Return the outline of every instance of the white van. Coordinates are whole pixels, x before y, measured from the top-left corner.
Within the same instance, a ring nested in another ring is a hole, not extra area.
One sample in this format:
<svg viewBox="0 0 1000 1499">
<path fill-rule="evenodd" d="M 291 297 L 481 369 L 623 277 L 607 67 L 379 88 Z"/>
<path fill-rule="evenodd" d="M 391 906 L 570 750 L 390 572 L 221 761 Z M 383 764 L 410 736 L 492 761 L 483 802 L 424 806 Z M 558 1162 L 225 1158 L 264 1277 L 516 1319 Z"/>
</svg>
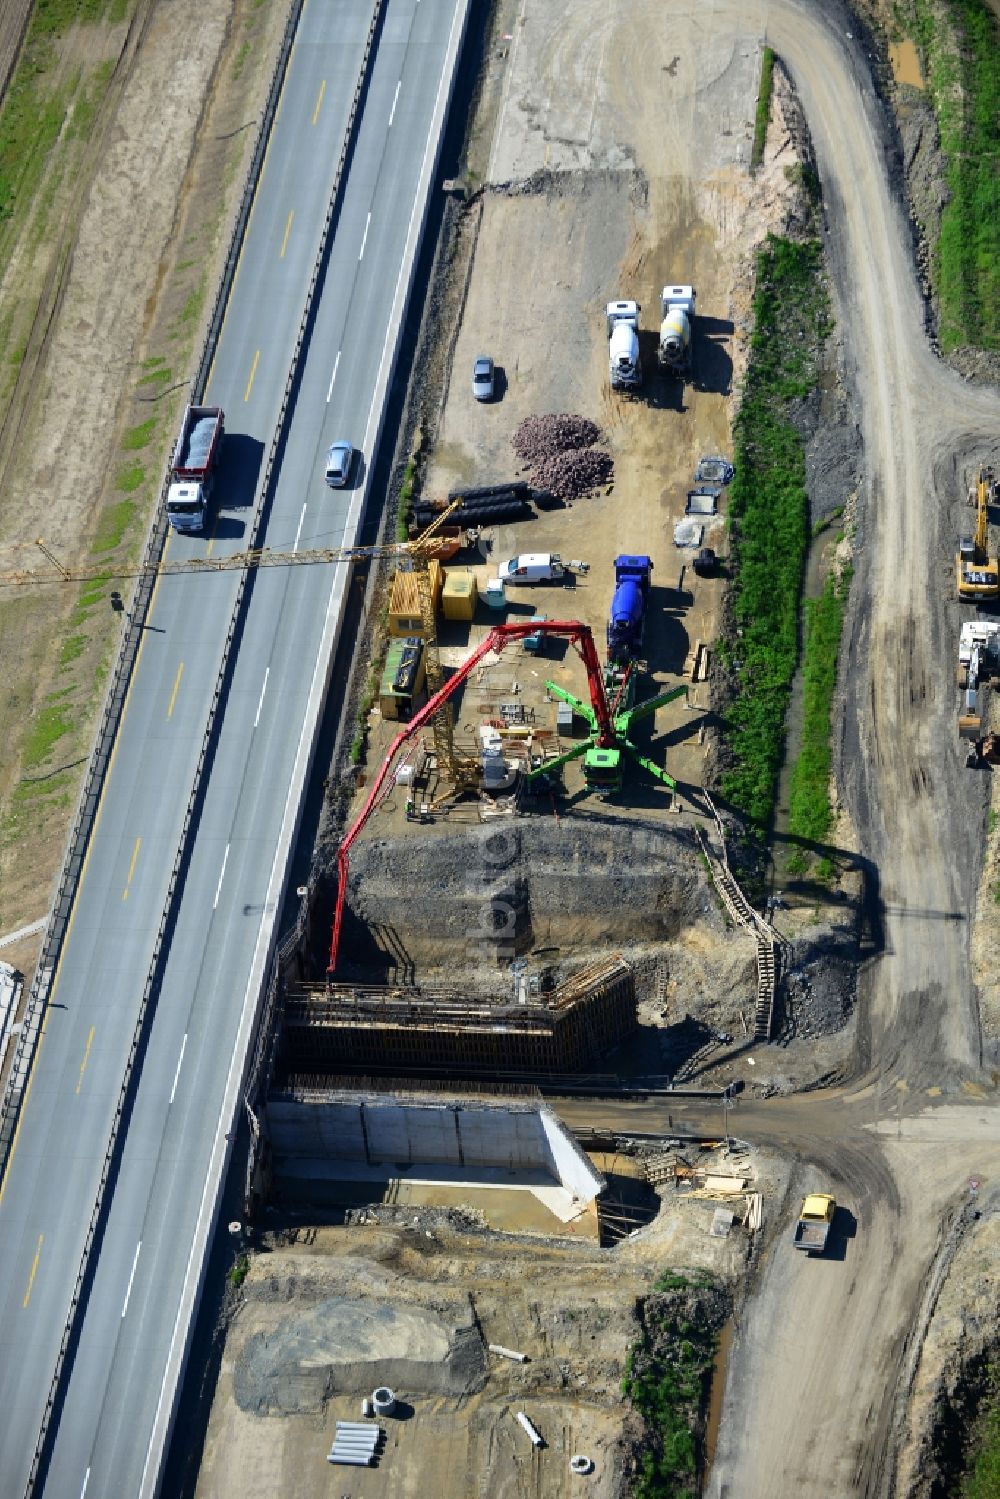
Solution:
<svg viewBox="0 0 1000 1499">
<path fill-rule="evenodd" d="M 499 577 L 505 585 L 518 585 L 559 580 L 564 576 L 565 568 L 558 554 L 536 553 L 516 556 L 502 563 L 499 569 Z"/>
</svg>

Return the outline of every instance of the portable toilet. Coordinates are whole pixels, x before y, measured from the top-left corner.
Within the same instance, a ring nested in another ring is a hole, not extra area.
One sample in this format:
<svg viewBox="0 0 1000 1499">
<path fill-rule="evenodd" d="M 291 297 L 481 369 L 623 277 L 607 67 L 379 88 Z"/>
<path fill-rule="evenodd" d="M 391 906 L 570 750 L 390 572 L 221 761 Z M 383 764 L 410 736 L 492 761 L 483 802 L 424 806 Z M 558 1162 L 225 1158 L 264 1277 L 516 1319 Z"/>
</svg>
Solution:
<svg viewBox="0 0 1000 1499">
<path fill-rule="evenodd" d="M 487 606 L 494 610 L 503 610 L 506 606 L 506 595 L 503 581 L 498 577 L 494 577 L 487 580 L 484 591 L 484 600 Z"/>
</svg>

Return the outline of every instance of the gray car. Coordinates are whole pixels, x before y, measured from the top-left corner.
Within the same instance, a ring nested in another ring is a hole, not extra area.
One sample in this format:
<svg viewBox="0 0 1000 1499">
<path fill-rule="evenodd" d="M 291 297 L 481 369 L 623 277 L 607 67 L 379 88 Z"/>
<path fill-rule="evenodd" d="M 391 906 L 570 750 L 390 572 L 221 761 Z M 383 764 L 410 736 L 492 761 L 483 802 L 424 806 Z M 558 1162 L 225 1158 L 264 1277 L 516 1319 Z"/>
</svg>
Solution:
<svg viewBox="0 0 1000 1499">
<path fill-rule="evenodd" d="M 353 445 L 346 440 L 333 443 L 326 454 L 325 475 L 326 483 L 332 487 L 345 487 L 349 480 L 354 452 Z"/>
<path fill-rule="evenodd" d="M 482 356 L 477 358 L 474 365 L 472 386 L 473 394 L 476 400 L 485 402 L 492 400 L 494 393 L 494 360 L 488 356 Z"/>
</svg>

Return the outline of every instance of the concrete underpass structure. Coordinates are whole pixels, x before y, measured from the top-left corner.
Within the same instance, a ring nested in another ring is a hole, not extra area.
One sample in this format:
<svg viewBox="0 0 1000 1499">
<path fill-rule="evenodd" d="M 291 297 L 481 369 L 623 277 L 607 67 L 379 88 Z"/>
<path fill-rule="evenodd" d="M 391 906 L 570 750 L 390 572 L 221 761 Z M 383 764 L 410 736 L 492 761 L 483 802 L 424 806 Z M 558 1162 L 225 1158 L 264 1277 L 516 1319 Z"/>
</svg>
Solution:
<svg viewBox="0 0 1000 1499">
<path fill-rule="evenodd" d="M 297 1186 L 315 1196 L 318 1184 L 408 1181 L 423 1184 L 467 1183 L 478 1188 L 527 1189 L 542 1194 L 555 1215 L 567 1222 L 594 1204 L 606 1182 L 549 1108 L 522 1102 L 498 1103 L 476 1098 L 457 1100 L 443 1096 L 305 1089 L 275 1093 L 265 1109 L 273 1173 L 283 1187 L 294 1192 Z"/>
</svg>

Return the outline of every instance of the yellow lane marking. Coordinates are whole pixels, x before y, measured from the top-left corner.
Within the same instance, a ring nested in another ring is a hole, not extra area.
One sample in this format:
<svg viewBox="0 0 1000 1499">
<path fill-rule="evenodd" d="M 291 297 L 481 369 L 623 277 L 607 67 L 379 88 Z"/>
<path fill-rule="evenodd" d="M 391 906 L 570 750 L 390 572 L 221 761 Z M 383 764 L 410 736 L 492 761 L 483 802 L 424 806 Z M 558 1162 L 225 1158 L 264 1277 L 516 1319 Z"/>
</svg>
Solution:
<svg viewBox="0 0 1000 1499">
<path fill-rule="evenodd" d="M 326 89 L 326 81 L 324 78 L 321 82 L 315 107 L 312 118 L 312 124 L 314 127 L 317 123 Z"/>
<path fill-rule="evenodd" d="M 210 364 L 206 386 L 206 399 L 211 387 L 218 351 L 222 341 L 222 337 L 229 305 L 232 299 L 242 263 L 243 255 L 250 233 L 250 227 L 266 171 L 271 142 L 279 119 L 286 85 L 291 74 L 297 44 L 293 43 L 289 56 L 272 127 L 269 133 L 260 172 L 255 189 L 234 272 L 227 296 L 225 309 L 220 327 L 220 333 Z"/>
<path fill-rule="evenodd" d="M 141 844 L 141 837 L 136 837 L 129 868 L 126 885 L 122 897 L 123 901 L 127 901 L 129 892 L 129 887 L 132 881 Z"/>
<path fill-rule="evenodd" d="M 88 1062 L 95 1033 L 95 1027 L 91 1026 L 88 1035 L 83 1059 L 80 1068 L 79 1077 L 75 1092 L 78 1096 L 80 1094 L 84 1075 Z"/>
<path fill-rule="evenodd" d="M 284 258 L 286 251 L 288 241 L 291 227 L 294 216 L 294 209 L 289 213 L 283 238 L 279 258 Z"/>
<path fill-rule="evenodd" d="M 180 661 L 175 679 L 168 706 L 166 717 L 170 719 L 174 710 L 175 705 L 184 669 L 184 663 Z"/>
<path fill-rule="evenodd" d="M 128 711 L 133 687 L 138 674 L 147 633 L 143 630 L 125 697 L 118 729 L 112 747 L 107 769 L 95 813 L 94 821 L 77 882 L 66 930 L 52 982 L 49 999 L 42 1022 L 10 1149 L 0 1184 L 0 1205 L 3 1200 L 33 1084 L 33 1080 L 52 1011 L 52 1003 L 57 992 L 63 959 L 68 948 L 80 896 L 86 876 L 107 789 L 110 784 L 122 731 Z M 163 573 L 156 576 L 147 614 L 147 621 L 152 619 Z M 170 549 L 171 535 L 168 531 L 161 558 L 165 560 Z"/>
<path fill-rule="evenodd" d="M 255 376 L 258 366 L 260 355 L 259 348 L 255 353 L 249 378 L 244 397 L 245 402 L 249 400 L 250 395 Z"/>
<path fill-rule="evenodd" d="M 43 1234 L 39 1234 L 37 1245 L 23 1302 L 23 1306 L 26 1310 L 29 1304 L 35 1279 L 37 1272 L 44 1238 Z"/>
</svg>

